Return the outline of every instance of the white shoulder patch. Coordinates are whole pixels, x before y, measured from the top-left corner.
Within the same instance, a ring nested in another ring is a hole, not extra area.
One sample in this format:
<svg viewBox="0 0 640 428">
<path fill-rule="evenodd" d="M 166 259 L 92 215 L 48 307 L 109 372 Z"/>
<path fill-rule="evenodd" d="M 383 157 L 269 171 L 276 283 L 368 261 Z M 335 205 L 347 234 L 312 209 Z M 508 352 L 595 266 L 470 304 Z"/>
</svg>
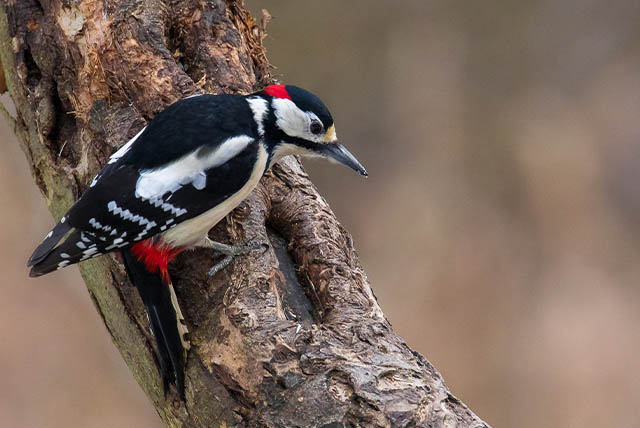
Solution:
<svg viewBox="0 0 640 428">
<path fill-rule="evenodd" d="M 145 126 L 131 139 L 124 145 L 120 149 L 113 153 L 109 159 L 108 164 L 111 164 L 116 162 L 129 151 L 134 142 L 136 141 L 146 128 Z M 100 177 L 96 177 L 96 181 Z M 92 187 L 93 185 L 96 183 L 92 183 Z"/>
<path fill-rule="evenodd" d="M 264 121 L 266 117 L 268 109 L 268 103 L 265 99 L 258 97 L 246 98 L 253 113 L 254 121 L 256 122 L 260 136 L 264 135 Z"/>
<path fill-rule="evenodd" d="M 190 184 L 199 190 L 206 188 L 206 170 L 221 165 L 237 155 L 249 145 L 254 139 L 246 135 L 242 135 L 230 138 L 222 143 L 216 149 L 209 152 L 205 149 L 199 148 L 175 161 L 156 169 L 140 171 L 140 175 L 136 184 L 136 196 L 146 199 L 152 199 L 159 198 L 167 192 L 174 192 L 183 186 Z"/>
</svg>

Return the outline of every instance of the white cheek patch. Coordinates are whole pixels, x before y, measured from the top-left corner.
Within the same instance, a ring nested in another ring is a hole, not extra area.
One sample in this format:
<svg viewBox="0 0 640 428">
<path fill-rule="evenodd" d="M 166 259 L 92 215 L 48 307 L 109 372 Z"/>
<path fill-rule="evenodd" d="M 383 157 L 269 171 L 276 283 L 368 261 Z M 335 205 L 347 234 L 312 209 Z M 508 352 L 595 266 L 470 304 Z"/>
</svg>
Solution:
<svg viewBox="0 0 640 428">
<path fill-rule="evenodd" d="M 282 98 L 274 98 L 272 104 L 276 118 L 276 125 L 288 135 L 290 136 L 308 139 L 309 135 L 310 118 L 308 114 L 297 107 L 291 100 Z"/>
<path fill-rule="evenodd" d="M 206 187 L 206 170 L 221 165 L 242 152 L 254 139 L 246 135 L 241 135 L 226 140 L 215 149 L 209 152 L 200 148 L 174 162 L 157 169 L 141 171 L 136 184 L 136 196 L 145 199 L 156 199 L 168 192 L 175 192 L 184 185 L 192 184 L 196 189 L 200 190 Z"/>
<path fill-rule="evenodd" d="M 322 123 L 316 114 L 310 111 L 304 111 L 300 109 L 290 99 L 274 98 L 272 104 L 276 118 L 276 125 L 289 136 L 300 138 L 318 143 L 323 143 L 335 140 L 335 129 L 331 126 L 326 134 L 322 133 L 315 135 L 310 132 L 310 126 L 312 121 L 317 121 Z M 332 128 L 333 132 L 328 137 L 327 135 Z"/>
</svg>

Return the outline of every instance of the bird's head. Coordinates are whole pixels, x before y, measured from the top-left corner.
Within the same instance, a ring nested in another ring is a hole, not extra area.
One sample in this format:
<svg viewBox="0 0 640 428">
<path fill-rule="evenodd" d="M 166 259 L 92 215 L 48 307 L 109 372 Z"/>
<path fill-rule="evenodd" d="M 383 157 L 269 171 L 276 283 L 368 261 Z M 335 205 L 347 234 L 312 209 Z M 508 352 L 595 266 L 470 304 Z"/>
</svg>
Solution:
<svg viewBox="0 0 640 428">
<path fill-rule="evenodd" d="M 310 92 L 298 87 L 290 85 L 270 85 L 258 94 L 269 103 L 270 129 L 265 129 L 265 136 L 271 141 L 272 157 L 276 160 L 288 154 L 297 154 L 309 156 L 320 156 L 347 166 L 366 177 L 367 172 L 360 162 L 338 141 L 333 119 L 328 109 L 320 99 Z"/>
</svg>

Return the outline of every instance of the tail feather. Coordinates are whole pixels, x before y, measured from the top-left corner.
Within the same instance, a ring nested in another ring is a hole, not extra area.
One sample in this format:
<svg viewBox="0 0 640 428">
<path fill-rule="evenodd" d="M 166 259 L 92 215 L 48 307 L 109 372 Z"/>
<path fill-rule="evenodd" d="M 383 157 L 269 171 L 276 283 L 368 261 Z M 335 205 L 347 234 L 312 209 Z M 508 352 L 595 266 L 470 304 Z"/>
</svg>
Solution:
<svg viewBox="0 0 640 428">
<path fill-rule="evenodd" d="M 36 265 L 46 258 L 52 251 L 56 245 L 71 229 L 71 227 L 68 221 L 66 221 L 66 217 L 63 217 L 60 221 L 47 235 L 41 244 L 36 248 L 28 261 L 27 266 L 30 267 Z"/>
<path fill-rule="evenodd" d="M 135 286 L 145 305 L 156 342 L 165 396 L 169 388 L 169 383 L 174 383 L 182 399 L 184 400 L 184 374 L 186 351 L 189 347 L 187 336 L 188 332 L 166 269 L 167 260 L 163 259 L 162 268 L 157 268 L 154 264 L 150 272 L 147 258 L 137 256 L 127 242 L 105 241 L 91 233 L 75 229 L 63 218 L 36 249 L 27 264 L 31 267 L 30 276 L 37 277 L 78 262 L 104 254 L 120 247 L 128 275 Z"/>
<path fill-rule="evenodd" d="M 147 310 L 153 334 L 156 342 L 165 395 L 167 394 L 169 383 L 174 383 L 182 399 L 185 399 L 184 390 L 185 346 L 186 340 L 184 336 L 186 331 L 178 306 L 176 311 L 177 302 L 168 278 L 156 273 L 149 272 L 146 268 L 144 262 L 138 260 L 129 248 L 121 250 L 125 264 L 126 269 L 131 280 L 138 291 Z"/>
</svg>

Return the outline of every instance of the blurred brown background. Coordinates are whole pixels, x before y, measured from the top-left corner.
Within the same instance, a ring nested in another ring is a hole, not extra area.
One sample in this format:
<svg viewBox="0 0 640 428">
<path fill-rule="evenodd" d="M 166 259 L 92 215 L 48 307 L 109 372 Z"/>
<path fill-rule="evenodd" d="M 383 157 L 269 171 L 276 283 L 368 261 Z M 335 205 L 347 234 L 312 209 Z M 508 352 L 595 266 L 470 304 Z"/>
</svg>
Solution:
<svg viewBox="0 0 640 428">
<path fill-rule="evenodd" d="M 322 163 L 307 163 L 311 175 L 353 237 L 380 303 L 396 330 L 441 371 L 453 392 L 494 427 L 565 427 L 600 426 L 637 427 L 640 423 L 640 239 L 640 25 L 640 2 L 635 0 L 497 1 L 473 2 L 458 0 L 283 2 L 249 2 L 256 14 L 265 6 L 274 16 L 266 43 L 281 80 L 314 90 L 329 104 L 336 119 L 339 135 L 371 172 L 367 182 L 346 169 Z M 159 419 L 136 386 L 112 344 L 74 268 L 37 280 L 28 279 L 24 261 L 53 223 L 29 175 L 24 158 L 5 123 L 1 122 L 0 194 L 2 198 L 0 244 L 0 366 L 4 378 L 0 392 L 0 427 L 160 427 Z"/>
</svg>

